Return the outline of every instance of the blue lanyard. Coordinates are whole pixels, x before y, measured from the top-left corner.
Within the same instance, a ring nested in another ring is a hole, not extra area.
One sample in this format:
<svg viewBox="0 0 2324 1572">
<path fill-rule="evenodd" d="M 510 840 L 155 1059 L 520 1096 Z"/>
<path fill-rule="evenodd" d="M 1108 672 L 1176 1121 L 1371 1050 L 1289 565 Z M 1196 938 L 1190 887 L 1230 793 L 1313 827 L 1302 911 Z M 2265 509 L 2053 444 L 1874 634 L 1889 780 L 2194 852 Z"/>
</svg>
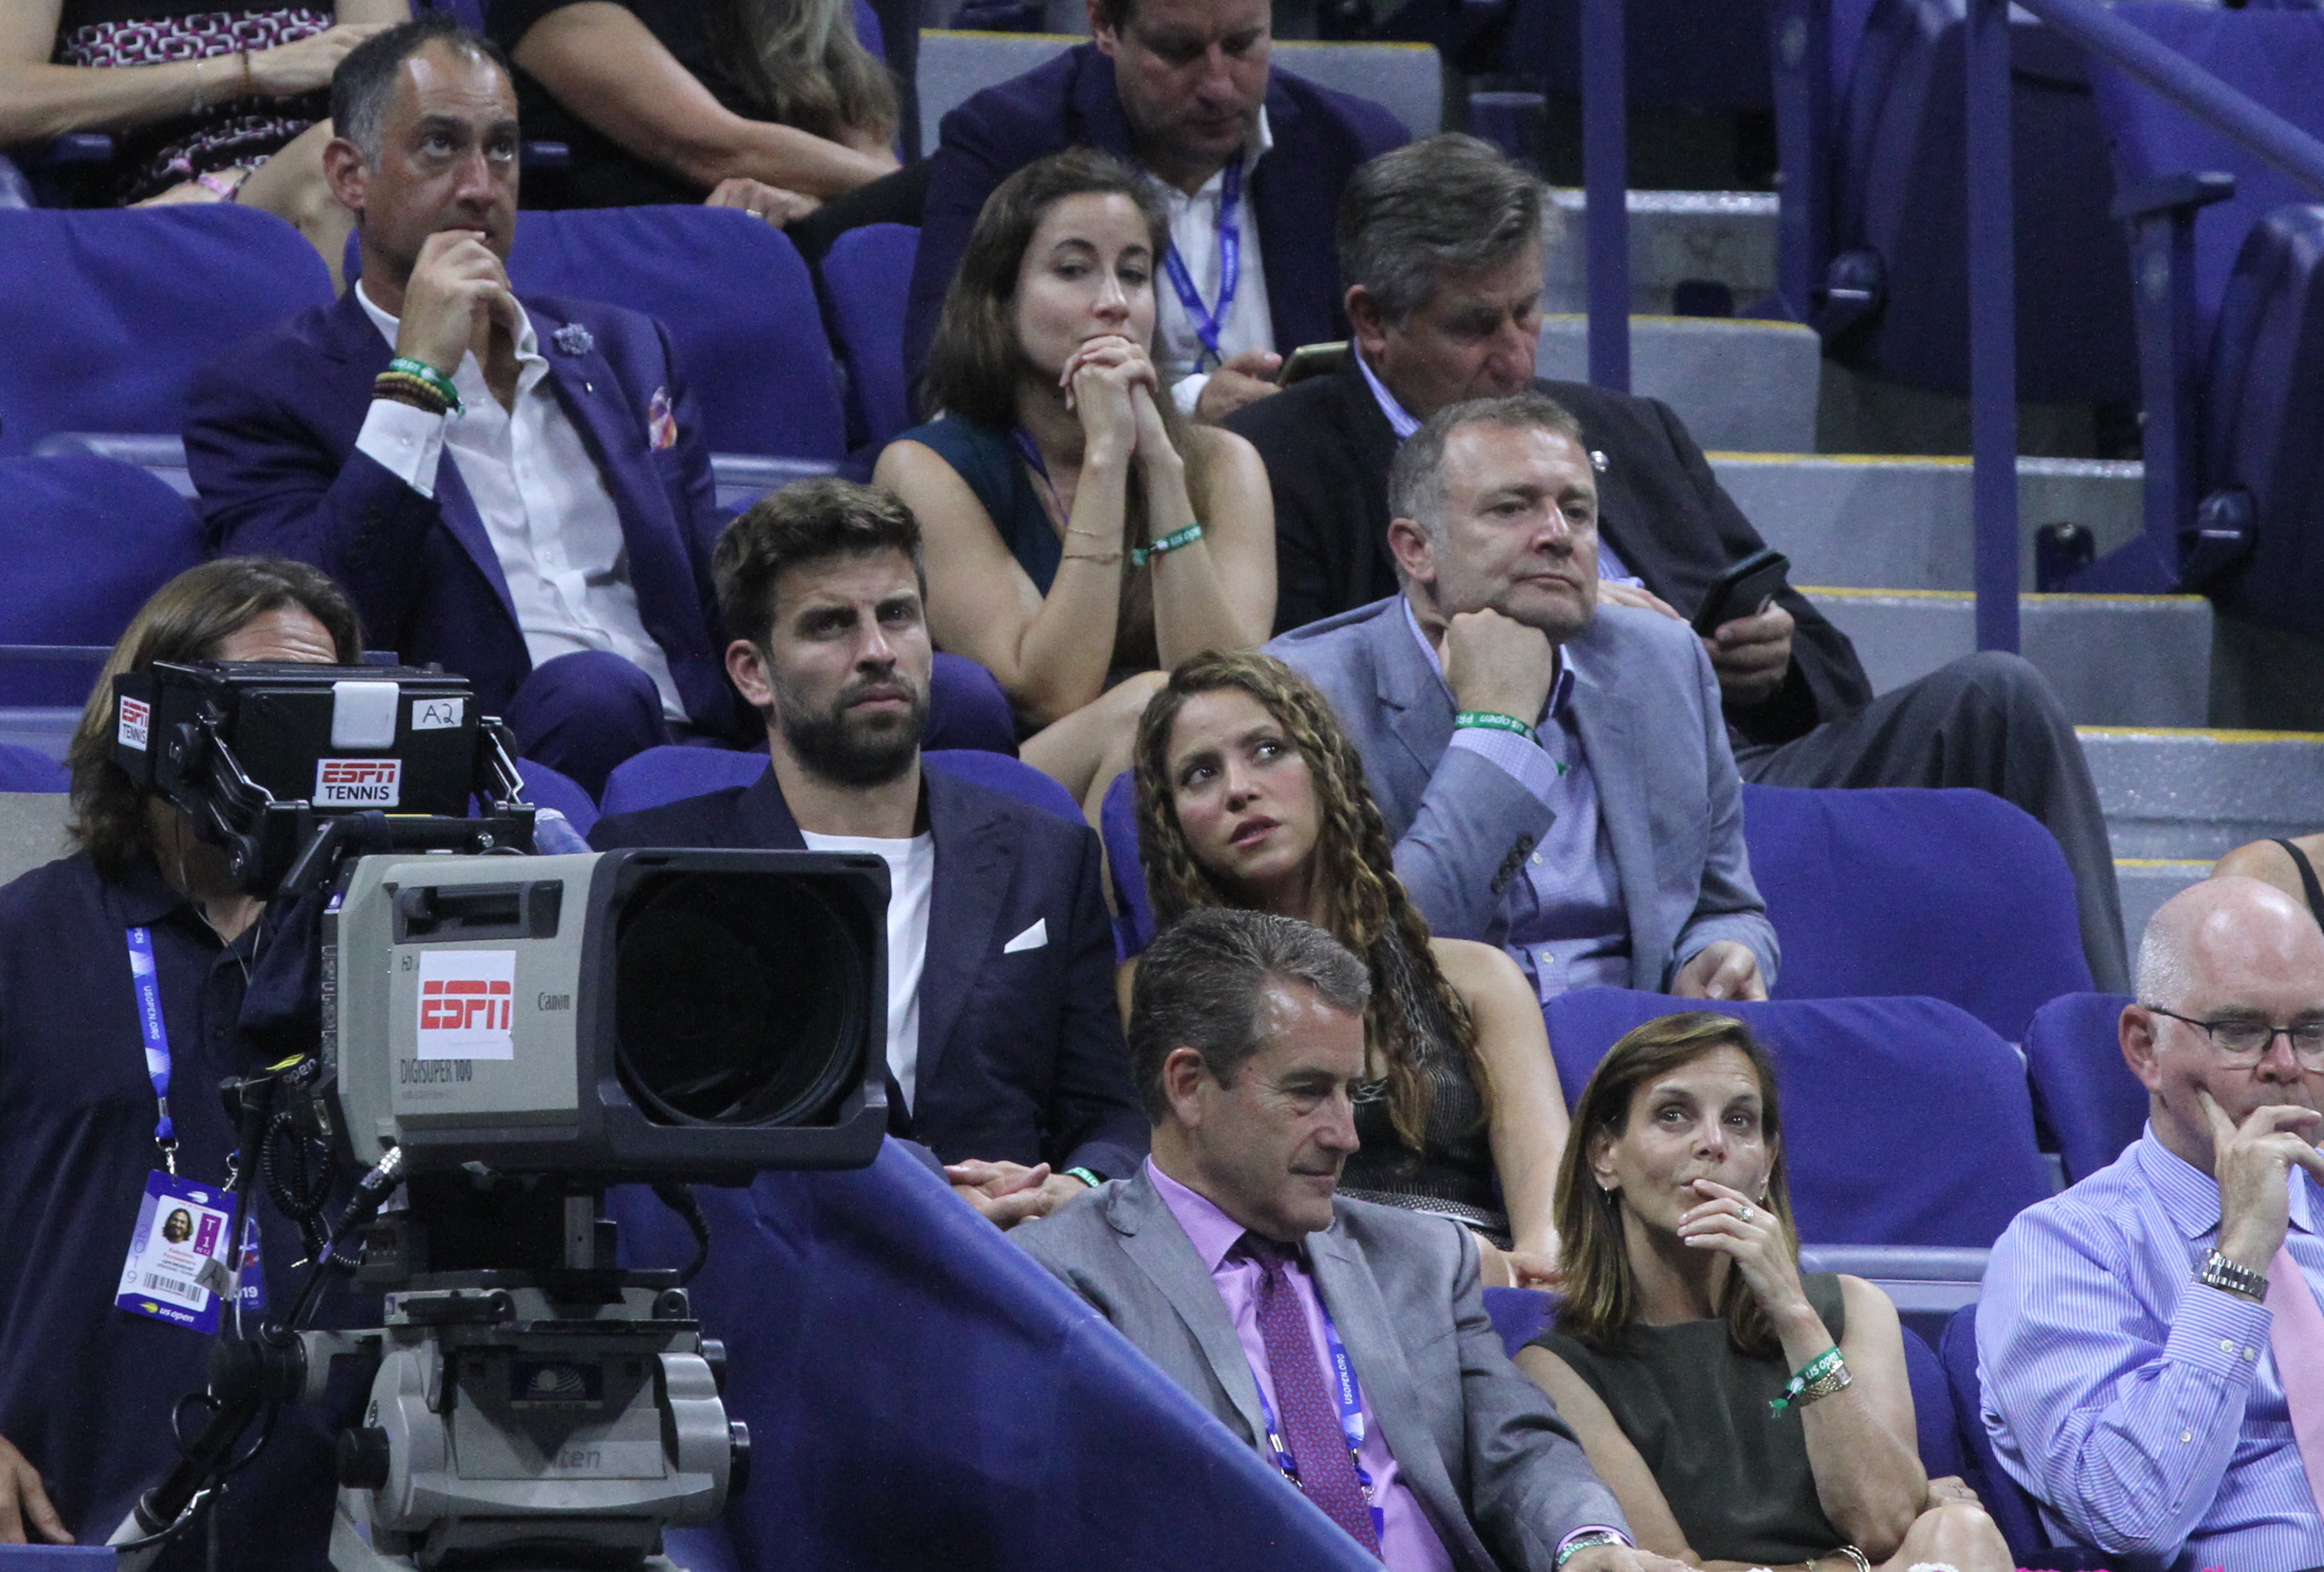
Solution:
<svg viewBox="0 0 2324 1572">
<path fill-rule="evenodd" d="M 149 928 L 140 926 L 126 929 L 129 963 L 148 1072 L 159 1106 L 155 1138 L 168 1172 L 175 1174 L 176 1139 L 168 1098 L 171 1075 L 171 1055 L 158 984 L 157 967 Z"/>
<path fill-rule="evenodd" d="M 1384 1511 L 1377 1497 L 1374 1483 L 1360 1459 L 1360 1450 L 1367 1433 L 1360 1385 L 1327 1306 L 1323 1304 L 1319 1294 L 1317 1300 L 1333 1373 L 1333 1390 L 1342 1432 L 1362 1496 L 1370 1512 L 1376 1539 L 1385 1540 Z M 1277 1468 L 1296 1485 L 1299 1478 L 1296 1461 L 1288 1447 L 1263 1385 L 1258 1392 L 1268 1447 Z"/>
<path fill-rule="evenodd" d="M 1202 344 L 1216 362 L 1222 364 L 1224 357 L 1220 342 L 1222 329 L 1238 290 L 1240 275 L 1240 241 L 1239 213 L 1242 172 L 1240 156 L 1224 171 L 1218 218 L 1218 230 L 1222 258 L 1221 290 L 1215 309 L 1206 310 L 1192 278 L 1175 246 L 1164 255 L 1165 271 Z"/>
</svg>

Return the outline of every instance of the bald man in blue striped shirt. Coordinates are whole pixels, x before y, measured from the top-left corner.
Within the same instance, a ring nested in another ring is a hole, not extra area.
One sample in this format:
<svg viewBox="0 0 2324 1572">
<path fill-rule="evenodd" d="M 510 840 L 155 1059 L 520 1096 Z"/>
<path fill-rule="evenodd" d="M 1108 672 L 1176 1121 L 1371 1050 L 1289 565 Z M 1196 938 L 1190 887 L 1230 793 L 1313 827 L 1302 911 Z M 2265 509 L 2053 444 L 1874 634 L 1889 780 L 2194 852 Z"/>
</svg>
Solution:
<svg viewBox="0 0 2324 1572">
<path fill-rule="evenodd" d="M 2324 1475 L 2324 931 L 2298 902 L 2255 879 L 2226 878 L 2200 883 L 2170 901 L 2150 921 L 2139 961 L 2137 1002 L 2123 1011 L 2118 1035 L 2128 1065 L 2151 1093 L 2148 1127 L 2116 1163 L 2018 1216 L 1993 1251 L 1977 1319 L 1986 1423 L 2005 1468 L 2046 1504 L 2052 1527 L 2141 1567 L 2282 1572 L 2324 1567 L 2324 1524 L 2316 1482 Z"/>
</svg>

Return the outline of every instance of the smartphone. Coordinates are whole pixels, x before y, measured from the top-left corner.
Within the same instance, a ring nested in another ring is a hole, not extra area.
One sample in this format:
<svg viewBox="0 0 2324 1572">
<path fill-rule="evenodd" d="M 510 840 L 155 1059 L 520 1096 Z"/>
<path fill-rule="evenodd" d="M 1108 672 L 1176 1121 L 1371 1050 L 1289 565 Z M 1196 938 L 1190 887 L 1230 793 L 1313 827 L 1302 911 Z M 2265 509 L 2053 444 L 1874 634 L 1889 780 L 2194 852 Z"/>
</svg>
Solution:
<svg viewBox="0 0 2324 1572">
<path fill-rule="evenodd" d="M 1723 570 L 1711 584 L 1690 624 L 1701 637 L 1711 638 L 1723 624 L 1763 611 L 1784 587 L 1790 564 L 1783 553 L 1766 547 Z"/>
<path fill-rule="evenodd" d="M 1349 341 L 1326 341 L 1301 346 L 1286 356 L 1277 375 L 1276 383 L 1278 387 L 1286 387 L 1311 377 L 1337 370 L 1345 364 L 1350 349 Z"/>
</svg>

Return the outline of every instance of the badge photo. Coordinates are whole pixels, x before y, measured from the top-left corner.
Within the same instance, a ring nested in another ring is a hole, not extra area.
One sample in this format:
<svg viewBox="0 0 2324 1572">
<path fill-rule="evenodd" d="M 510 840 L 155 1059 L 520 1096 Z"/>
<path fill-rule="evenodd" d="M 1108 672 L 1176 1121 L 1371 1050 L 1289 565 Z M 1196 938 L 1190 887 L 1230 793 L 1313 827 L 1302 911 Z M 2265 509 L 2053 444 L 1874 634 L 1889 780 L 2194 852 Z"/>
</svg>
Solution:
<svg viewBox="0 0 2324 1572">
<path fill-rule="evenodd" d="M 218 1329 L 220 1296 L 229 1282 L 234 1252 L 228 1240 L 235 1197 L 229 1192 L 156 1171 L 150 1176 L 115 1301 L 123 1308 L 208 1334 Z"/>
</svg>

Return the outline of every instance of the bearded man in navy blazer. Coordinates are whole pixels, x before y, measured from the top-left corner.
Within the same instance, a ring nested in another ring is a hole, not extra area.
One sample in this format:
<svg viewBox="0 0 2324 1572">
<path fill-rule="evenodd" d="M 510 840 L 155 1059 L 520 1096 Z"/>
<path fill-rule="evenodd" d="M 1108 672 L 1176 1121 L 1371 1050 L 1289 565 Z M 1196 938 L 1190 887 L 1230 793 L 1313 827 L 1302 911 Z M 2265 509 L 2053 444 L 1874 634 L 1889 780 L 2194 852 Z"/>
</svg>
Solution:
<svg viewBox="0 0 2324 1572">
<path fill-rule="evenodd" d="M 1278 350 L 1347 337 L 1332 230 L 1341 186 L 1365 161 L 1409 139 L 1385 108 L 1270 68 L 1270 0 L 1087 0 L 1092 39 L 1028 73 L 980 92 L 945 116 L 929 174 L 905 331 L 906 365 L 916 375 L 924 365 L 945 297 L 986 198 L 1016 169 L 1071 146 L 1095 146 L 1149 173 L 1168 213 L 1175 256 L 1183 272 L 1157 279 L 1154 362 L 1173 383 L 1182 411 L 1213 421 L 1272 391 Z"/>
<path fill-rule="evenodd" d="M 517 212 L 518 111 L 505 64 L 493 46 L 438 14 L 372 37 L 341 61 L 333 81 L 336 136 L 324 153 L 334 196 L 357 214 L 364 273 L 335 305 L 309 311 L 203 371 L 189 391 L 188 458 L 214 547 L 224 552 L 286 555 L 321 567 L 347 588 L 373 634 L 412 663 L 436 661 L 472 680 L 480 704 L 514 726 L 522 752 L 598 791 L 613 763 L 681 730 L 743 735 L 747 722 L 725 681 L 707 567 L 721 523 L 700 421 L 659 323 L 608 304 L 512 294 L 506 271 Z"/>
<path fill-rule="evenodd" d="M 1147 1149 L 1112 988 L 1114 946 L 1102 892 L 1100 842 L 1088 826 L 951 774 L 924 770 L 920 755 L 933 656 L 926 619 L 919 524 L 890 494 L 837 480 L 815 480 L 765 496 L 733 523 L 718 545 L 713 569 L 726 625 L 748 633 L 727 648 L 727 670 L 743 698 L 764 717 L 772 769 L 757 782 L 598 821 L 593 846 L 839 850 L 880 855 L 890 864 L 888 1050 L 893 1133 L 915 1139 L 945 1161 L 956 1190 L 1004 1227 L 1134 1169 Z"/>
</svg>

